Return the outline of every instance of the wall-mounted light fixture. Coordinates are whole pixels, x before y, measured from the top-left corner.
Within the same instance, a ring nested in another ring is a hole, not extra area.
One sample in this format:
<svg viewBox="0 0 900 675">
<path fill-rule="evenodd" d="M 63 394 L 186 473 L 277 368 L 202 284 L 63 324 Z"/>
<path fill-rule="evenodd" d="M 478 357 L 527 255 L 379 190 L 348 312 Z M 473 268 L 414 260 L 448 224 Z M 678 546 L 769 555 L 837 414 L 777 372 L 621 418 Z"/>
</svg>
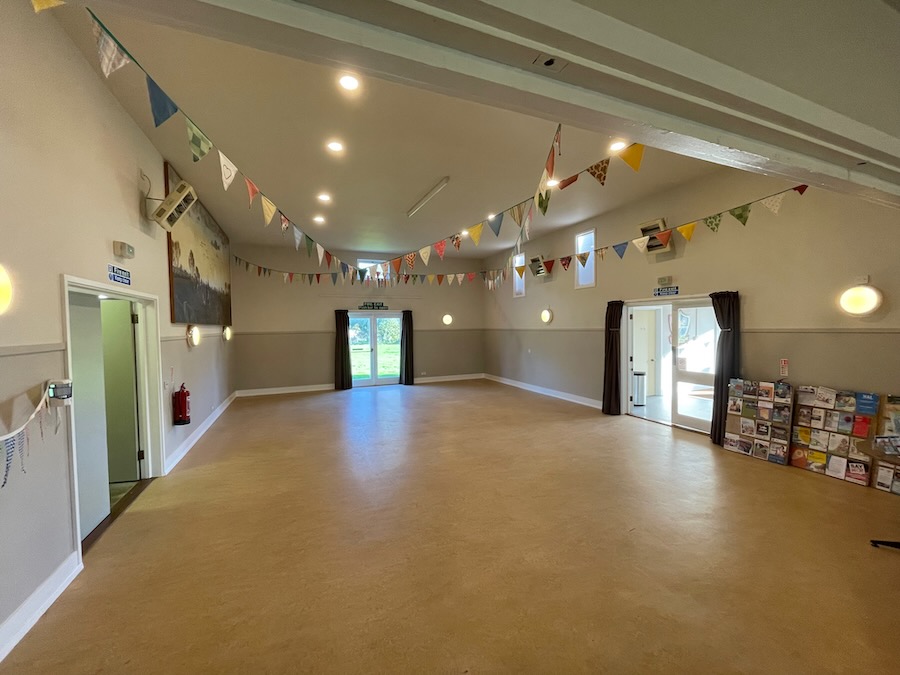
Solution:
<svg viewBox="0 0 900 675">
<path fill-rule="evenodd" d="M 200 344 L 201 337 L 200 330 L 199 326 L 195 325 L 189 325 L 187 329 L 187 339 L 189 347 L 194 347 Z"/>
<path fill-rule="evenodd" d="M 449 314 L 445 314 L 444 316 L 443 314 L 442 320 L 443 324 L 447 326 L 451 325 L 453 321 L 453 317 Z"/>
<path fill-rule="evenodd" d="M 545 324 L 549 324 L 553 319 L 553 313 L 551 309 L 547 308 L 541 311 L 540 316 L 541 321 Z"/>
<path fill-rule="evenodd" d="M 883 300 L 882 293 L 876 288 L 868 284 L 868 277 L 864 277 L 857 281 L 866 281 L 843 291 L 839 298 L 839 306 L 846 313 L 852 316 L 865 316 L 870 315 L 876 311 L 880 306 Z"/>
<path fill-rule="evenodd" d="M 226 341 L 230 341 L 232 337 L 233 333 L 231 326 L 225 326 L 222 331 L 223 339 Z"/>
<path fill-rule="evenodd" d="M 0 315 L 4 314 L 8 310 L 12 303 L 13 292 L 11 279 L 8 273 L 4 267 L 0 264 Z"/>
</svg>

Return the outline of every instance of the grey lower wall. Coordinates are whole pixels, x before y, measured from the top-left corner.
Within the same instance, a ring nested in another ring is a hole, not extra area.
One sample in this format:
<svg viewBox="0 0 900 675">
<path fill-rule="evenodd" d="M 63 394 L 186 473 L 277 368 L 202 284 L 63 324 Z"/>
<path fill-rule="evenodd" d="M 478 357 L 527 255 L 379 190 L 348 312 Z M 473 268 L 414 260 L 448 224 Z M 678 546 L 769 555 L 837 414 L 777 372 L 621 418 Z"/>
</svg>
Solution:
<svg viewBox="0 0 900 675">
<path fill-rule="evenodd" d="M 171 399 L 171 390 L 164 390 L 163 414 L 165 434 L 165 452 L 167 461 L 178 452 L 181 445 L 234 390 L 234 341 L 227 343 L 217 334 L 204 335 L 198 347 L 188 347 L 186 338 L 164 339 L 161 344 L 162 375 L 164 383 L 170 379 L 170 368 L 174 368 L 175 376 L 174 388 L 178 390 L 183 382 L 191 393 L 191 424 L 180 426 L 172 425 L 173 413 Z"/>
<path fill-rule="evenodd" d="M 75 549 L 75 536 L 70 503 L 72 495 L 69 480 L 69 430 L 68 416 L 64 415 L 58 434 L 54 433 L 54 423 L 45 423 L 43 440 L 37 420 L 29 426 L 30 452 L 25 461 L 26 474 L 21 472 L 18 454 L 14 459 L 6 487 L 0 490 L 0 618 L 0 625 L 44 582 Z M 0 435 L 22 424 L 41 396 L 45 380 L 64 378 L 65 366 L 63 347 L 59 346 L 50 349 L 12 355 L 0 353 Z M 0 481 L 3 465 L 0 461 Z"/>
<path fill-rule="evenodd" d="M 604 346 L 604 333 L 602 329 L 594 330 L 516 330 L 496 329 L 485 331 L 484 350 L 485 373 L 563 392 L 598 400 L 602 399 Z"/>
<path fill-rule="evenodd" d="M 241 333 L 234 336 L 234 362 L 235 386 L 237 390 L 334 384 L 334 346 L 335 334 L 331 332 L 272 332 L 268 333 Z M 416 330 L 414 339 L 415 377 L 449 376 L 484 372 L 483 330 L 449 330 Z"/>
</svg>

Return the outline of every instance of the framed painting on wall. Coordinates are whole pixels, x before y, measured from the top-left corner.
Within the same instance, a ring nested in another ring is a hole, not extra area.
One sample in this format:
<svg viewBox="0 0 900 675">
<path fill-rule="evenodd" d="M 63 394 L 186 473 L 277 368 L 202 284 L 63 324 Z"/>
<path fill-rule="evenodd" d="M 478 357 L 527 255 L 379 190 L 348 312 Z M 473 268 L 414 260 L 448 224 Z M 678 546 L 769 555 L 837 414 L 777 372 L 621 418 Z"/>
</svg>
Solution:
<svg viewBox="0 0 900 675">
<path fill-rule="evenodd" d="M 231 324 L 230 247 L 228 237 L 199 200 L 168 234 L 171 319 L 173 323 L 227 326 Z M 165 167 L 165 194 L 182 179 L 167 161 Z"/>
</svg>

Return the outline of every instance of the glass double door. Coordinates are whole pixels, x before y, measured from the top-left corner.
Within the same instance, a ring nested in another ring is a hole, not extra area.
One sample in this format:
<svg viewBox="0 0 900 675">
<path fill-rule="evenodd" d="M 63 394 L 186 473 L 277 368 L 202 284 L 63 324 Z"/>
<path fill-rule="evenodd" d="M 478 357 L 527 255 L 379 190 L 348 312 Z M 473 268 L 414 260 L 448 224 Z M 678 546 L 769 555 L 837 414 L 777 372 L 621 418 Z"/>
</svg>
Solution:
<svg viewBox="0 0 900 675">
<path fill-rule="evenodd" d="M 400 368 L 401 315 L 397 313 L 375 313 L 349 312 L 349 340 L 353 386 L 366 386 L 380 384 L 395 384 L 399 382 Z"/>
</svg>

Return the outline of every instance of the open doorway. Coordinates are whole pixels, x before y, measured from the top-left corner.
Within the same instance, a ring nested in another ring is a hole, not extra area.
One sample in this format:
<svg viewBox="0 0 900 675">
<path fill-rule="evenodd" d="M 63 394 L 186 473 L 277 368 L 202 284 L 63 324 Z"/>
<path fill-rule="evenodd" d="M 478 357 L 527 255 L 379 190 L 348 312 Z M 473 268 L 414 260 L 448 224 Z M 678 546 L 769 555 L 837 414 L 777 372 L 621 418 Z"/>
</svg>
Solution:
<svg viewBox="0 0 900 675">
<path fill-rule="evenodd" d="M 73 488 L 75 518 L 80 541 L 84 550 L 146 485 L 152 476 L 161 475 L 162 437 L 160 425 L 158 329 L 155 298 L 131 295 L 90 282 L 73 281 L 67 278 L 64 283 L 66 294 L 68 375 L 73 381 L 74 399 L 72 412 L 74 457 Z"/>
<path fill-rule="evenodd" d="M 708 433 L 711 423 L 716 349 L 720 331 L 709 297 L 698 298 L 686 298 L 664 304 L 636 303 L 626 305 L 628 331 L 627 404 L 629 414 L 654 421 Z"/>
<path fill-rule="evenodd" d="M 398 384 L 400 376 L 400 352 L 402 328 L 401 314 L 385 312 L 372 313 L 360 312 L 350 312 L 348 337 L 350 345 L 351 369 L 354 386 L 367 386 L 381 384 Z"/>
</svg>

